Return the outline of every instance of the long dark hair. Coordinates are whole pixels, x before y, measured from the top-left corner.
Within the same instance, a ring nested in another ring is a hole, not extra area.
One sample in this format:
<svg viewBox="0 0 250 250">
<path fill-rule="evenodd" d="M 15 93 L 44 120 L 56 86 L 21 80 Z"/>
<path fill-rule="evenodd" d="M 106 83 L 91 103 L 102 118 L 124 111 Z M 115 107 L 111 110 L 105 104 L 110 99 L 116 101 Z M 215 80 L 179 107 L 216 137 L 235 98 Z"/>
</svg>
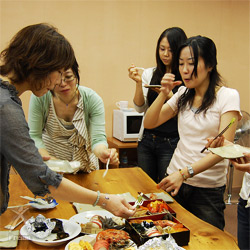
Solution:
<svg viewBox="0 0 250 250">
<path fill-rule="evenodd" d="M 71 68 L 78 79 L 79 80 L 78 66 L 72 46 L 64 36 L 59 33 L 55 27 L 45 23 L 41 23 L 28 26 L 19 31 L 13 38 L 7 48 L 0 53 L 1 59 L 0 73 L 4 76 L 8 76 L 12 83 L 18 84 L 27 81 L 37 90 L 41 89 L 44 85 L 45 81 L 50 73 L 62 69 L 68 70 L 67 69 Z"/>
<path fill-rule="evenodd" d="M 208 109 L 214 102 L 216 98 L 216 87 L 222 85 L 222 79 L 220 75 L 217 70 L 217 58 L 216 53 L 217 55 L 216 47 L 213 41 L 207 37 L 199 36 L 195 36 L 188 39 L 179 49 L 178 54 L 178 59 L 182 49 L 189 46 L 191 53 L 192 51 L 194 65 L 194 69 L 191 76 L 197 77 L 197 68 L 199 57 L 203 59 L 206 67 L 211 67 L 212 69 L 209 75 L 209 85 L 207 90 L 205 94 L 201 105 L 196 112 L 197 113 L 204 111 L 206 112 Z M 178 100 L 178 110 L 180 111 L 184 109 L 188 105 L 191 107 L 193 103 L 195 94 L 195 89 L 187 89 Z"/>
<path fill-rule="evenodd" d="M 179 57 L 177 55 L 178 50 L 179 46 L 185 42 L 187 38 L 186 34 L 185 33 L 181 28 L 177 27 L 172 27 L 163 31 L 158 40 L 156 50 L 156 61 L 157 65 L 152 77 L 150 84 L 151 85 L 159 85 L 162 79 L 162 78 L 166 72 L 166 66 L 162 61 L 159 54 L 160 42 L 161 42 L 163 38 L 167 38 L 168 41 L 172 52 L 172 54 L 171 73 L 175 74 L 175 79 L 177 80 L 181 80 L 181 78 L 178 69 L 178 61 Z M 150 89 L 149 90 L 147 96 L 148 102 L 150 106 L 156 98 L 158 94 L 154 91 Z"/>
</svg>

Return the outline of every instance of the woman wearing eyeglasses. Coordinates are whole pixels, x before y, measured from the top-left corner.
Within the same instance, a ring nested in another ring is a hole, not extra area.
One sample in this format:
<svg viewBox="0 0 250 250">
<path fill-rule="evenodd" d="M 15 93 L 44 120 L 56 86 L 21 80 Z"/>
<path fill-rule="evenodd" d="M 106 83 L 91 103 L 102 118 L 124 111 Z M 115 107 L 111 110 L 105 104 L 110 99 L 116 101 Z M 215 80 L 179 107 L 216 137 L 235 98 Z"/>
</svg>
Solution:
<svg viewBox="0 0 250 250">
<path fill-rule="evenodd" d="M 62 72 L 62 76 L 61 83 L 55 86 L 55 88 L 42 97 L 31 96 L 29 111 L 29 117 L 30 137 L 34 140 L 37 147 L 44 160 L 52 159 L 56 159 L 72 161 L 79 161 L 82 165 L 77 169 L 86 172 L 90 172 L 99 168 L 98 158 L 105 163 L 110 155 L 110 150 L 107 143 L 105 131 L 105 120 L 104 105 L 100 96 L 90 88 L 79 86 L 80 77 L 77 63 L 75 63 L 72 68 Z M 119 162 L 116 151 L 112 149 L 110 164 L 118 164 Z"/>
</svg>

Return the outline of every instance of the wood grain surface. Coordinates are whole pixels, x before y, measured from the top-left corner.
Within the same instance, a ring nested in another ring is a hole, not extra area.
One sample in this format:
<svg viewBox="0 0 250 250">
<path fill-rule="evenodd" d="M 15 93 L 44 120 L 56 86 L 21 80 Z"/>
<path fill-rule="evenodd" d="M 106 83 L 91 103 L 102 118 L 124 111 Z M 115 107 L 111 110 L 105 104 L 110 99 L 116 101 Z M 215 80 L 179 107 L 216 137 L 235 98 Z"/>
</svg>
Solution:
<svg viewBox="0 0 250 250">
<path fill-rule="evenodd" d="M 69 174 L 63 176 L 85 187 L 96 191 L 99 190 L 104 193 L 115 193 L 117 194 L 129 192 L 135 197 L 137 197 L 137 192 L 150 193 L 163 191 L 156 188 L 156 184 L 141 168 L 135 167 L 133 168 L 124 168 L 110 169 L 104 180 L 102 176 L 105 170 L 99 170 L 86 174 L 80 173 L 75 175 Z M 230 250 L 239 249 L 235 241 L 231 235 L 222 231 L 215 227 L 199 219 L 186 210 L 176 202 L 169 204 L 176 213 L 177 215 L 177 219 L 190 229 L 190 241 L 188 245 L 183 247 L 188 250 Z M 48 210 L 38 210 L 31 207 L 24 215 L 25 219 L 28 219 L 32 216 L 36 216 L 40 213 L 49 218 L 57 218 L 68 219 L 77 213 L 72 204 L 68 202 L 57 200 L 59 204 L 56 208 Z M 24 199 L 20 198 L 20 195 L 24 195 L 33 196 L 21 179 L 19 175 L 15 174 L 10 174 L 10 199 L 9 206 L 18 205 L 27 203 Z M 37 245 L 28 240 L 20 239 L 16 249 L 50 249 L 52 248 Z M 9 208 L 0 218 L 0 230 L 7 230 L 3 227 L 9 223 L 15 214 Z M 53 249 L 64 249 L 67 242 L 62 245 L 53 247 Z M 16 228 L 19 229 L 23 226 L 23 223 Z"/>
</svg>

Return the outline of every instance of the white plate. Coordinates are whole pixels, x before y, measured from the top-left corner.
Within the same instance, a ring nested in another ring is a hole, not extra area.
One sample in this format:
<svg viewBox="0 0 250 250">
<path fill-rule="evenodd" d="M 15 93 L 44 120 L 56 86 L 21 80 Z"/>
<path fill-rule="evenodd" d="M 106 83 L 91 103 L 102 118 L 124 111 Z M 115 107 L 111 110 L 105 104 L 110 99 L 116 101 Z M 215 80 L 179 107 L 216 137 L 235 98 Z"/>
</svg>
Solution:
<svg viewBox="0 0 250 250">
<path fill-rule="evenodd" d="M 82 239 L 86 241 L 84 238 L 84 236 L 79 236 L 81 237 L 78 237 L 72 240 L 65 246 L 65 250 L 68 250 L 69 248 L 70 243 L 74 242 L 78 243 L 81 241 L 79 240 L 83 240 Z M 89 234 L 88 236 L 94 239 L 96 238 L 96 234 Z"/>
<path fill-rule="evenodd" d="M 84 224 L 89 222 L 92 216 L 93 217 L 95 215 L 101 215 L 99 216 L 110 218 L 115 216 L 111 213 L 105 210 L 92 210 L 94 211 L 90 211 L 79 213 L 73 216 L 68 220 L 75 222 L 76 222 L 80 224 Z"/>
<path fill-rule="evenodd" d="M 44 204 L 40 204 L 36 202 L 32 201 L 28 203 L 32 205 L 31 206 L 37 209 L 44 210 L 51 209 L 57 206 L 58 204 L 54 198 L 52 203 Z"/>
<path fill-rule="evenodd" d="M 32 235 L 30 235 L 26 229 L 26 225 L 25 225 L 21 228 L 20 233 L 25 239 L 30 240 L 35 243 L 39 245 L 46 246 L 55 246 L 60 245 L 64 243 L 69 240 L 73 239 L 74 237 L 78 236 L 81 231 L 81 226 L 73 221 L 62 219 L 58 219 L 61 220 L 63 223 L 63 227 L 65 232 L 69 234 L 69 237 L 59 240 L 54 241 L 52 240 L 56 238 L 56 234 L 52 234 L 47 237 L 43 239 L 40 239 Z"/>
<path fill-rule="evenodd" d="M 220 147 L 214 148 L 208 148 L 211 152 L 224 158 L 231 159 L 237 158 L 244 157 L 243 153 L 250 153 L 250 149 L 245 147 L 243 147 L 237 144 L 235 144 L 233 145 Z"/>
<path fill-rule="evenodd" d="M 65 250 L 69 250 L 69 247 L 70 243 L 74 242 L 79 243 L 81 239 L 83 239 L 84 236 L 81 236 L 72 240 L 66 245 Z M 133 248 L 137 249 L 137 247 L 135 243 L 131 240 L 130 239 L 127 247 L 126 245 L 126 248 L 119 248 L 119 250 L 123 250 L 127 248 L 129 246 L 131 247 L 135 247 Z M 97 235 L 93 234 L 88 235 L 94 238 L 96 238 L 96 236 Z"/>
</svg>

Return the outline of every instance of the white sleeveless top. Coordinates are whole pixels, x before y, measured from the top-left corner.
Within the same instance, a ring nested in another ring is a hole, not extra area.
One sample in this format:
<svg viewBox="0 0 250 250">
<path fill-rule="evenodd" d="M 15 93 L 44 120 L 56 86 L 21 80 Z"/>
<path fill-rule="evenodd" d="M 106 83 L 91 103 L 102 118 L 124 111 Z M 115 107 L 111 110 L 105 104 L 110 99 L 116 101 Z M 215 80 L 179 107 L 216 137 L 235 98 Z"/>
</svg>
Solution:
<svg viewBox="0 0 250 250">
<path fill-rule="evenodd" d="M 51 100 L 47 119 L 44 132 L 42 136 L 44 143 L 49 154 L 61 160 L 76 161 L 80 161 L 81 165 L 80 170 L 88 173 L 94 170 L 99 169 L 99 163 L 98 159 L 91 150 L 91 144 L 85 120 L 82 97 L 80 97 L 77 105 L 77 109 L 71 122 L 67 122 L 61 118 L 57 117 L 54 106 L 53 100 Z"/>
</svg>

